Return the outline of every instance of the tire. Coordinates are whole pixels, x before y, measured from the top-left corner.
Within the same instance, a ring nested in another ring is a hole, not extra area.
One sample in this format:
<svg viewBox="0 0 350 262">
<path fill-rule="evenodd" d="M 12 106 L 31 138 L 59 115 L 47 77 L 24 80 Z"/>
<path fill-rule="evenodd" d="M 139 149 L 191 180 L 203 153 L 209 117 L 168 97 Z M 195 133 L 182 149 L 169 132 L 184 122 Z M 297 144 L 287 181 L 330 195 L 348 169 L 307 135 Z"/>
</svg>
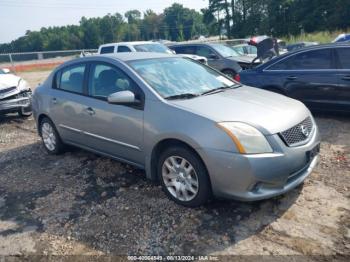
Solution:
<svg viewBox="0 0 350 262">
<path fill-rule="evenodd" d="M 228 69 L 226 69 L 221 72 L 230 78 L 233 79 L 235 78 L 233 77 L 235 77 L 237 73 L 232 70 Z"/>
<path fill-rule="evenodd" d="M 44 147 L 49 154 L 56 155 L 60 154 L 64 152 L 65 146 L 60 137 L 57 131 L 55 126 L 51 120 L 45 117 L 40 123 L 40 133 L 43 143 Z"/>
<path fill-rule="evenodd" d="M 27 107 L 29 108 L 21 107 L 22 108 L 18 110 L 18 113 L 20 117 L 30 117 L 32 114 L 31 108 Z"/>
<path fill-rule="evenodd" d="M 188 207 L 196 207 L 205 204 L 211 196 L 211 185 L 207 171 L 201 159 L 193 152 L 185 147 L 177 146 L 166 149 L 161 153 L 158 162 L 157 170 L 158 172 L 158 176 L 164 191 L 169 198 L 178 204 Z"/>
</svg>

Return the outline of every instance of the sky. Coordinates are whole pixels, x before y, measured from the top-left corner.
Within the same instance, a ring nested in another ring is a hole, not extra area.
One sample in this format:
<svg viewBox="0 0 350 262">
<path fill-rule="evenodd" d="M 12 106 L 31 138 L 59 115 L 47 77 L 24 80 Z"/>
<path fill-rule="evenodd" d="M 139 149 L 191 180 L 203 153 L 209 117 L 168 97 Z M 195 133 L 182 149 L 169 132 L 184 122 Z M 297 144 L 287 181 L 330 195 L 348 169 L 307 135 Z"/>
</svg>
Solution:
<svg viewBox="0 0 350 262">
<path fill-rule="evenodd" d="M 131 9 L 137 9 L 142 12 L 150 8 L 157 13 L 161 13 L 164 9 L 176 2 L 182 4 L 186 7 L 198 10 L 208 6 L 208 0 L 143 0 L 139 1 L 135 0 L 0 0 L 0 43 L 7 43 L 25 34 L 26 30 L 36 31 L 43 27 L 54 26 L 59 26 L 73 24 L 78 24 L 82 16 L 88 17 L 100 17 L 110 13 L 112 14 L 118 12 L 122 14 Z"/>
</svg>

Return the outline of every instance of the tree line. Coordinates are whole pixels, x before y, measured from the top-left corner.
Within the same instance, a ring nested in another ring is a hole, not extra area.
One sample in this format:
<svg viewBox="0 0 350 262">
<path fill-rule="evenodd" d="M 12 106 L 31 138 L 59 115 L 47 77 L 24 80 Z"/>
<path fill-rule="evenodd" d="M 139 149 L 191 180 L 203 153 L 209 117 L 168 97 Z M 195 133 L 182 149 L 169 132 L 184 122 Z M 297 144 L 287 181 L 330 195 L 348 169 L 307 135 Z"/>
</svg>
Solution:
<svg viewBox="0 0 350 262">
<path fill-rule="evenodd" d="M 224 35 L 230 38 L 240 38 L 264 34 L 278 37 L 318 31 L 350 28 L 350 6 L 347 0 L 219 0 L 209 0 L 209 6 L 199 12 L 176 3 L 166 9 L 159 15 L 150 9 L 142 14 L 137 10 L 130 10 L 123 15 L 119 13 L 111 14 L 97 18 L 89 18 L 82 17 L 78 25 L 73 25 L 43 28 L 39 31 L 27 31 L 25 35 L 9 43 L 0 44 L 0 53 L 15 52 L 85 49 L 94 49 L 104 43 L 127 41 L 167 39 L 173 41 L 180 41 L 189 40 L 201 35 Z"/>
<path fill-rule="evenodd" d="M 84 49 L 95 49 L 101 44 L 105 43 L 125 41 L 148 40 L 168 39 L 174 41 L 182 41 L 191 39 L 199 35 L 207 35 L 215 32 L 209 32 L 203 21 L 203 17 L 202 13 L 195 10 L 187 8 L 180 4 L 174 4 L 166 9 L 160 14 L 156 14 L 153 10 L 148 10 L 142 14 L 137 10 L 132 10 L 128 11 L 123 15 L 119 13 L 109 14 L 103 17 L 93 18 L 88 18 L 82 17 L 78 25 L 73 25 L 43 28 L 39 31 L 27 31 L 25 35 L 9 43 L 4 44 L 0 44 L 0 53 L 15 52 L 42 51 Z"/>
<path fill-rule="evenodd" d="M 209 0 L 209 7 L 206 11 L 208 16 L 212 15 L 217 17 L 219 24 L 219 28 L 223 28 L 229 39 L 263 34 L 277 36 L 277 37 L 307 33 L 311 33 L 317 31 L 329 31 L 346 29 L 350 27 L 350 5 L 349 0 L 230 0 Z"/>
</svg>

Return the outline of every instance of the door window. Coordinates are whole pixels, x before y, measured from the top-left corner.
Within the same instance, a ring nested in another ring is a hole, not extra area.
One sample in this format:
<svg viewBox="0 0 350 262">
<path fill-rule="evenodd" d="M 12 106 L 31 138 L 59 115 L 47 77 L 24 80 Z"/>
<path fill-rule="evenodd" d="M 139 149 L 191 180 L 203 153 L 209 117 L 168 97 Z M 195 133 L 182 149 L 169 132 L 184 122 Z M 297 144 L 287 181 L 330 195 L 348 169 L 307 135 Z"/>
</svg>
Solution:
<svg viewBox="0 0 350 262">
<path fill-rule="evenodd" d="M 335 69 L 332 66 L 332 60 L 331 49 L 321 49 L 323 50 L 318 50 L 305 52 L 297 54 L 278 63 L 269 68 L 269 70 L 310 70 L 331 69 Z"/>
<path fill-rule="evenodd" d="M 195 54 L 195 47 L 193 46 L 175 46 L 171 48 L 177 53 L 175 54 Z"/>
<path fill-rule="evenodd" d="M 212 50 L 207 47 L 203 46 L 198 46 L 196 52 L 197 55 L 200 56 L 207 57 L 205 58 L 210 58 L 216 55 Z"/>
<path fill-rule="evenodd" d="M 71 66 L 62 70 L 61 73 L 58 83 L 57 87 L 60 89 L 71 92 L 83 94 L 83 86 L 85 69 L 86 65 L 78 65 L 76 66 Z"/>
<path fill-rule="evenodd" d="M 105 47 L 102 47 L 100 53 L 103 54 L 114 53 L 114 46 L 109 46 Z"/>
<path fill-rule="evenodd" d="M 91 71 L 89 89 L 89 95 L 94 97 L 106 99 L 109 95 L 116 92 L 129 90 L 136 93 L 136 84 L 123 72 L 114 66 L 110 66 L 106 64 L 93 64 Z"/>
<path fill-rule="evenodd" d="M 340 68 L 343 69 L 350 69 L 350 48 L 338 48 L 336 49 L 337 51 L 340 63 Z"/>
<path fill-rule="evenodd" d="M 117 51 L 118 53 L 123 52 L 131 52 L 130 48 L 126 46 L 118 46 L 118 50 Z"/>
</svg>

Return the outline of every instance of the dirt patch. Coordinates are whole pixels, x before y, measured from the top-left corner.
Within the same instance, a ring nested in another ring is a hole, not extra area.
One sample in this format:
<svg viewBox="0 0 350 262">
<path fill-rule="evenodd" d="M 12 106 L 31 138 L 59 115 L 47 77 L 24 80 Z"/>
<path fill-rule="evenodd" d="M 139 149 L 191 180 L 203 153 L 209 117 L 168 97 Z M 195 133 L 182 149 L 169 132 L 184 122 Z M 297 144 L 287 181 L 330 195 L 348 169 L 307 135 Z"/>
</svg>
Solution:
<svg viewBox="0 0 350 262">
<path fill-rule="evenodd" d="M 18 75 L 27 81 L 33 90 L 41 83 L 43 83 L 48 76 L 51 72 L 52 71 L 42 70 L 44 71 L 28 72 L 19 72 Z"/>
</svg>

